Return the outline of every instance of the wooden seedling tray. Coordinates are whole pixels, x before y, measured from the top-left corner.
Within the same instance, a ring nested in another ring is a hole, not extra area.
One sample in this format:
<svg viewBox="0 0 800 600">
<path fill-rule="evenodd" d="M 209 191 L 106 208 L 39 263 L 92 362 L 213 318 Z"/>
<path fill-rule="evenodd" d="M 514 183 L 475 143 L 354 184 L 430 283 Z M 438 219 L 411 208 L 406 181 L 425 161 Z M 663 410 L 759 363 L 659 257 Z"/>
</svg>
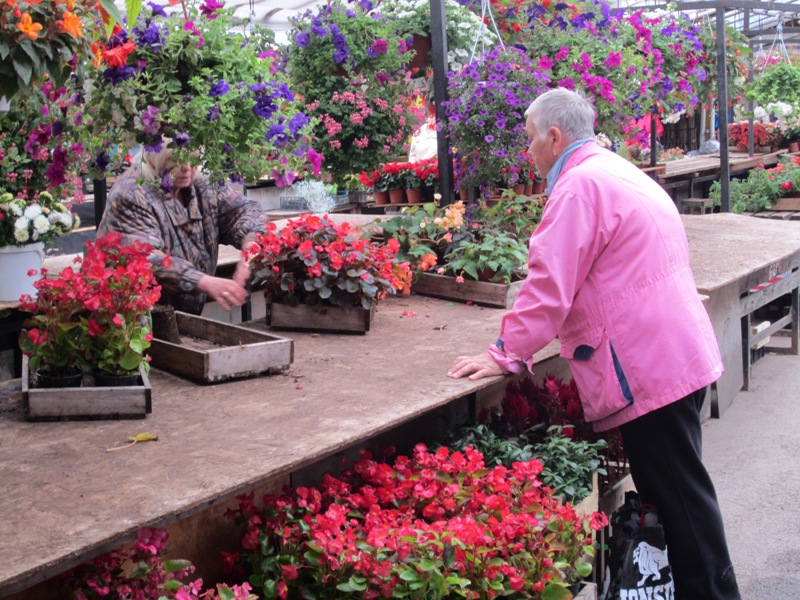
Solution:
<svg viewBox="0 0 800 600">
<path fill-rule="evenodd" d="M 374 308 L 369 310 L 360 307 L 346 310 L 339 307 L 327 306 L 316 309 L 306 305 L 291 306 L 277 303 L 269 303 L 267 307 L 267 326 L 272 329 L 331 333 L 364 334 L 369 331 L 374 317 Z"/>
<path fill-rule="evenodd" d="M 480 305 L 499 308 L 511 308 L 523 281 L 519 281 L 508 284 L 476 281 L 466 279 L 461 283 L 457 283 L 456 278 L 451 276 L 434 274 L 425 272 L 417 281 L 412 282 L 412 292 L 422 295 L 463 302 L 473 302 Z"/>
<path fill-rule="evenodd" d="M 135 386 L 109 387 L 86 386 L 74 388 L 34 388 L 30 386 L 28 357 L 23 355 L 22 374 L 22 385 L 24 412 L 27 420 L 37 421 L 110 419 L 130 419 L 143 418 L 152 411 L 150 382 L 143 366 L 138 367 L 142 383 Z"/>
<path fill-rule="evenodd" d="M 248 377 L 285 370 L 293 361 L 293 340 L 227 323 L 220 322 L 186 313 L 176 311 L 175 315 L 182 344 L 177 344 L 154 337 L 150 349 L 151 365 L 163 370 L 207 383 L 223 381 L 228 379 Z"/>
</svg>

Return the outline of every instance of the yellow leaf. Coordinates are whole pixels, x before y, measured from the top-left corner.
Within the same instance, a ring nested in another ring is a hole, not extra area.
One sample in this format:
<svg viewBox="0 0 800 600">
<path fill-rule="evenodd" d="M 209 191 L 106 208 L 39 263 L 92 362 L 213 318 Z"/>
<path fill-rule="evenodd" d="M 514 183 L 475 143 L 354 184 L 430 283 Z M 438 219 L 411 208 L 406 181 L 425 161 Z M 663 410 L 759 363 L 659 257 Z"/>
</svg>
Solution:
<svg viewBox="0 0 800 600">
<path fill-rule="evenodd" d="M 135 442 L 158 441 L 158 436 L 153 434 L 145 433 L 141 433 L 134 436 L 129 436 L 128 440 Z"/>
</svg>

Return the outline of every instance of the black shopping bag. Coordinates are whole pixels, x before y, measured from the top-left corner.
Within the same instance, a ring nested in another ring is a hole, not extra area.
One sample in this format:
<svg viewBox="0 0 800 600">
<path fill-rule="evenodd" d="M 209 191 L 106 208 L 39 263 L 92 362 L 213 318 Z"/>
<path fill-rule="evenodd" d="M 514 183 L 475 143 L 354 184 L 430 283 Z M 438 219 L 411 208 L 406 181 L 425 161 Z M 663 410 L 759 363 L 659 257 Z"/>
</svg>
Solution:
<svg viewBox="0 0 800 600">
<path fill-rule="evenodd" d="M 607 600 L 675 600 L 674 586 L 663 529 L 658 522 L 657 514 L 654 508 L 640 505 L 638 497 L 634 492 L 628 492 L 624 506 L 612 515 L 611 521 L 614 533 L 610 544 L 609 569 L 612 583 L 604 597 Z"/>
</svg>

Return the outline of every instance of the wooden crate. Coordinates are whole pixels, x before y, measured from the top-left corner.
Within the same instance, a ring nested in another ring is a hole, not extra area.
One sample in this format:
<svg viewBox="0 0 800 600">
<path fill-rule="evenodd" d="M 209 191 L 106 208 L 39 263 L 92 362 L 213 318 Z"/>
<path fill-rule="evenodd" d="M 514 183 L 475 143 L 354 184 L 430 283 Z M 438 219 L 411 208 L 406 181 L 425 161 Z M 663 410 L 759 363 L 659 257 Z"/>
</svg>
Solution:
<svg viewBox="0 0 800 600">
<path fill-rule="evenodd" d="M 472 302 L 484 306 L 510 309 L 524 281 L 519 281 L 508 284 L 475 281 L 466 279 L 461 283 L 457 283 L 455 277 L 424 272 L 420 278 L 412 283 L 412 292 L 422 295 L 463 302 Z"/>
<path fill-rule="evenodd" d="M 31 421 L 83 420 L 104 419 L 130 419 L 143 418 L 152 411 L 150 382 L 143 366 L 138 369 L 142 383 L 136 386 L 112 387 L 87 386 L 74 388 L 31 388 L 28 357 L 23 355 L 22 374 L 22 382 L 23 402 L 25 418 Z"/>
<path fill-rule="evenodd" d="M 785 197 L 778 198 L 771 206 L 769 210 L 776 211 L 800 211 L 800 197 L 794 196 L 783 196 Z"/>
<path fill-rule="evenodd" d="M 285 370 L 293 361 L 293 341 L 288 339 L 230 324 L 176 311 L 175 315 L 182 343 L 178 344 L 157 338 L 153 339 L 149 352 L 152 365 L 160 369 L 200 381 L 209 383 Z"/>
<path fill-rule="evenodd" d="M 369 331 L 374 317 L 374 309 L 354 308 L 346 310 L 339 307 L 325 306 L 316 309 L 306 305 L 300 305 L 293 307 L 284 304 L 270 303 L 267 306 L 267 325 L 272 329 L 331 333 L 364 334 Z"/>
</svg>

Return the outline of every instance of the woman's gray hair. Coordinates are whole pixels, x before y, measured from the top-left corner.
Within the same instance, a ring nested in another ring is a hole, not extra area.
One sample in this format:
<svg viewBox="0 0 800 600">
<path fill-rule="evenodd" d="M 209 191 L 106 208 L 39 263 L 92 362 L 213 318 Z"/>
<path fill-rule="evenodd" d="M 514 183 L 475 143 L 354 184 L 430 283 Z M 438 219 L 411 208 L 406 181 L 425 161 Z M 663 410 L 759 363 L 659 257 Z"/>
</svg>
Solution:
<svg viewBox="0 0 800 600">
<path fill-rule="evenodd" d="M 556 88 L 547 91 L 536 98 L 530 105 L 524 113 L 526 118 L 533 114 L 533 125 L 540 136 L 544 135 L 552 127 L 558 128 L 563 136 L 570 142 L 595 137 L 594 128 L 595 112 L 593 106 L 585 97 L 578 93 L 564 88 Z"/>
<path fill-rule="evenodd" d="M 141 147 L 132 159 L 132 164 L 140 163 L 141 174 L 143 179 L 149 181 L 161 181 L 164 172 L 172 168 L 173 165 L 169 162 L 174 150 L 167 147 L 170 140 L 169 138 L 164 138 L 162 150 L 155 152 L 150 152 Z"/>
</svg>

